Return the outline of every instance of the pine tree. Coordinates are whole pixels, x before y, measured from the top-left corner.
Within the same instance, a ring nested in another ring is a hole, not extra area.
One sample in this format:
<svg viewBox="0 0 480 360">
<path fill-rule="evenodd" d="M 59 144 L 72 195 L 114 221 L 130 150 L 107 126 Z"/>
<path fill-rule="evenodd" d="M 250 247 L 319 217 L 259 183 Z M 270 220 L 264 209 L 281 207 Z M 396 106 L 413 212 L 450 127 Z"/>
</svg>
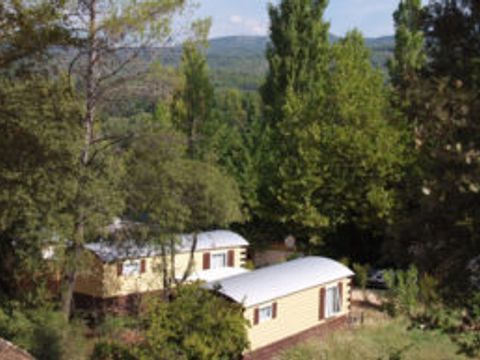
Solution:
<svg viewBox="0 0 480 360">
<path fill-rule="evenodd" d="M 423 25 L 422 19 L 423 11 L 421 0 L 402 0 L 393 16 L 396 30 L 395 35 L 395 45 L 394 58 L 389 61 L 389 72 L 392 84 L 396 91 L 400 102 L 399 106 L 406 112 L 412 105 L 412 99 L 409 99 L 408 91 L 418 79 L 419 76 L 426 64 L 427 59 L 425 51 L 425 39 L 422 27 Z"/>
<path fill-rule="evenodd" d="M 172 116 L 174 124 L 178 129 L 187 135 L 189 143 L 188 151 L 191 158 L 199 159 L 206 156 L 208 145 L 205 132 L 211 117 L 211 111 L 213 106 L 214 94 L 212 84 L 211 86 L 206 59 L 194 43 L 185 43 L 183 50 L 182 61 L 180 66 L 180 70 L 183 78 L 183 83 L 181 87 L 174 96 L 172 107 Z"/>
<path fill-rule="evenodd" d="M 429 75 L 437 78 L 444 77 L 460 80 L 467 87 L 479 91 L 480 77 L 480 4 L 477 0 L 442 0 L 433 2 L 428 6 L 424 28 L 425 28 L 427 49 L 430 60 L 428 64 L 428 71 Z"/>
</svg>

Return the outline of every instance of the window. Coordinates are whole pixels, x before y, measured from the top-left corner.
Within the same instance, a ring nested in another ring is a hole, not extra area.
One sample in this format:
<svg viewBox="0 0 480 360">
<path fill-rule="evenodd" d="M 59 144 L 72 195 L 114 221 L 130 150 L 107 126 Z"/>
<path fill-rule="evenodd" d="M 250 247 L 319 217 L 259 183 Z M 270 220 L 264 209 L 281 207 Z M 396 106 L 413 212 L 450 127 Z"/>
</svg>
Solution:
<svg viewBox="0 0 480 360">
<path fill-rule="evenodd" d="M 226 253 L 219 253 L 215 254 L 212 254 L 211 257 L 211 268 L 214 269 L 222 268 L 226 267 L 227 263 L 227 258 Z"/>
<path fill-rule="evenodd" d="M 332 316 L 340 312 L 341 310 L 341 303 L 339 287 L 338 286 L 334 286 L 327 289 L 326 296 L 326 316 L 327 318 Z"/>
<path fill-rule="evenodd" d="M 273 305 L 270 305 L 262 307 L 259 310 L 259 322 L 262 322 L 267 321 L 273 319 Z"/>
<path fill-rule="evenodd" d="M 130 260 L 132 261 L 127 261 L 123 263 L 122 275 L 124 276 L 128 276 L 137 275 L 141 273 L 141 268 L 142 268 L 141 264 L 141 260 Z"/>
</svg>

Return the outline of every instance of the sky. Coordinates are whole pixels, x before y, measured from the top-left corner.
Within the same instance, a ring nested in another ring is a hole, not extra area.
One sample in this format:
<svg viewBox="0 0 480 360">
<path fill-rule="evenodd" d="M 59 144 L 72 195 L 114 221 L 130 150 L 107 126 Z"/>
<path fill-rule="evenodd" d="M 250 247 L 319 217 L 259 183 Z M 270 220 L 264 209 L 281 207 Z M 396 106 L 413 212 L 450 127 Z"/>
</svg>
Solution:
<svg viewBox="0 0 480 360">
<path fill-rule="evenodd" d="M 213 22 L 210 34 L 212 38 L 216 37 L 236 35 L 268 35 L 268 19 L 267 6 L 269 2 L 277 4 L 279 0 L 196 0 L 200 3 L 200 7 L 196 12 L 199 17 L 212 17 Z M 394 34 L 392 15 L 400 0 L 331 0 L 324 18 L 331 23 L 331 33 L 342 36 L 349 30 L 356 28 L 360 29 L 366 37 L 376 37 Z"/>
</svg>

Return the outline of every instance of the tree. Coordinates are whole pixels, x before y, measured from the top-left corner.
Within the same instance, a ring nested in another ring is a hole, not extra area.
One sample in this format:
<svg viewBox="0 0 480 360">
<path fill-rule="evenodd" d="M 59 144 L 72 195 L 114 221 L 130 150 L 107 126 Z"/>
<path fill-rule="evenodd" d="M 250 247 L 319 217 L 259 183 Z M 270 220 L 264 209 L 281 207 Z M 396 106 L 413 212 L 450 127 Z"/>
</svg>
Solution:
<svg viewBox="0 0 480 360">
<path fill-rule="evenodd" d="M 84 114 L 82 123 L 84 143 L 79 152 L 79 172 L 80 180 L 76 190 L 75 224 L 67 245 L 67 259 L 63 297 L 63 311 L 66 316 L 70 315 L 73 290 L 85 240 L 91 238 L 109 223 L 114 215 L 121 213 L 122 195 L 111 183 L 113 173 L 106 172 L 93 176 L 95 169 L 107 169 L 105 151 L 121 140 L 98 132 L 102 127 L 98 112 L 111 91 L 128 80 L 136 77 L 140 73 L 129 67 L 145 46 L 164 43 L 172 33 L 171 26 L 173 16 L 186 5 L 186 0 L 152 0 L 112 2 L 101 0 L 74 1 L 71 22 L 79 27 L 74 33 L 83 40 L 70 65 L 70 73 L 75 75 L 81 84 L 84 107 Z M 196 26 L 195 30 L 203 30 L 203 26 Z"/>
<path fill-rule="evenodd" d="M 212 122 L 207 130 L 210 149 L 215 161 L 235 179 L 239 186 L 243 201 L 243 206 L 252 216 L 259 207 L 258 195 L 259 177 L 259 170 L 262 164 L 262 155 L 269 150 L 263 146 L 263 120 L 261 116 L 261 109 L 260 98 L 255 94 L 242 94 L 238 90 L 228 89 L 217 94 L 214 108 L 215 112 Z"/>
<path fill-rule="evenodd" d="M 187 158 L 186 142 L 184 137 L 172 130 L 150 128 L 133 145 L 127 168 L 130 175 L 125 186 L 127 191 L 127 213 L 135 219 L 140 219 L 147 228 L 146 240 L 160 247 L 163 255 L 163 279 L 167 298 L 173 285 L 185 282 L 193 266 L 193 254 L 196 249 L 196 233 L 214 226 L 226 226 L 233 222 L 243 220 L 240 208 L 241 198 L 235 181 L 230 177 L 225 175 L 213 165 Z M 175 256 L 178 243 L 178 234 L 193 233 L 190 262 L 184 274 L 175 274 Z"/>
<path fill-rule="evenodd" d="M 213 105 L 214 95 L 213 88 L 210 82 L 206 59 L 194 43 L 185 43 L 183 50 L 182 60 L 180 68 L 183 79 L 183 83 L 181 87 L 174 96 L 172 104 L 172 118 L 177 128 L 187 135 L 189 144 L 188 148 L 188 152 L 191 158 L 198 159 L 205 157 L 205 147 L 207 147 L 205 133 L 205 128 L 211 119 L 211 112 Z"/>
<path fill-rule="evenodd" d="M 0 126 L 3 135 L 0 144 L 0 232 L 0 293 L 14 299 L 28 298 L 34 284 L 39 287 L 47 270 L 45 263 L 41 261 L 41 251 L 46 242 L 54 242 L 67 237 L 74 220 L 69 212 L 73 202 L 78 176 L 76 164 L 79 149 L 81 145 L 81 129 L 80 125 L 81 107 L 74 95 L 70 92 L 68 82 L 64 79 L 49 81 L 39 77 L 34 77 L 27 80 L 0 80 Z"/>
<path fill-rule="evenodd" d="M 394 241 L 388 246 L 399 263 L 413 262 L 423 271 L 431 273 L 438 279 L 447 299 L 452 292 L 463 293 L 472 290 L 467 278 L 458 275 L 468 272 L 467 267 L 479 245 L 476 233 L 478 225 L 478 212 L 476 207 L 478 168 L 477 156 L 479 147 L 475 114 L 478 110 L 478 61 L 480 57 L 479 34 L 479 4 L 473 1 L 434 1 L 427 7 L 423 26 L 426 38 L 426 51 L 429 59 L 422 77 L 414 84 L 410 84 L 408 90 L 415 101 L 412 111 L 415 118 L 415 130 L 411 142 L 415 144 L 413 174 L 406 179 L 410 183 L 402 195 L 405 199 L 394 229 Z M 457 297 L 449 300 L 459 301 Z"/>
<path fill-rule="evenodd" d="M 44 0 L 32 2 L 25 1 L 5 0 L 0 5 L 0 37 L 2 46 L 0 48 L 0 69 L 5 69 L 10 68 L 14 63 L 34 57 L 39 58 L 45 55 L 51 46 L 56 45 L 67 45 L 73 43 L 68 26 L 62 19 L 62 11 L 65 10 L 65 1 L 60 1 Z"/>
<path fill-rule="evenodd" d="M 398 8 L 393 15 L 396 29 L 395 36 L 395 47 L 394 56 L 388 64 L 391 81 L 400 102 L 399 106 L 403 113 L 412 114 L 411 108 L 414 101 L 409 98 L 408 91 L 412 88 L 419 77 L 427 62 L 427 58 L 425 50 L 425 39 L 423 31 L 423 23 L 422 19 L 423 11 L 421 0 L 402 0 Z"/>
<path fill-rule="evenodd" d="M 311 189 L 315 187 L 316 177 L 310 173 L 314 170 L 306 164 L 306 160 L 311 158 L 310 151 L 316 151 L 316 147 L 305 147 L 304 144 L 314 142 L 313 135 L 308 133 L 307 127 L 315 124 L 317 117 L 308 112 L 315 108 L 320 109 L 325 105 L 326 78 L 329 59 L 328 24 L 321 20 L 328 1 L 284 0 L 277 6 L 270 6 L 269 11 L 271 22 L 270 30 L 271 38 L 267 48 L 267 57 L 269 69 L 265 83 L 260 90 L 265 107 L 266 134 L 268 138 L 266 147 L 272 150 L 263 169 L 260 187 L 262 206 L 265 210 L 265 214 L 275 220 L 288 223 L 310 224 L 312 228 L 326 223 L 324 216 L 310 205 L 312 193 Z M 299 213 L 303 214 L 300 220 Z"/>
<path fill-rule="evenodd" d="M 155 302 L 146 317 L 147 327 L 146 340 L 139 350 L 142 359 L 181 359 L 202 360 L 241 359 L 243 351 L 248 348 L 247 327 L 248 321 L 244 318 L 241 305 L 232 303 L 194 284 L 179 288 L 173 301 L 168 303 L 162 302 Z"/>
<path fill-rule="evenodd" d="M 398 220 L 396 245 L 389 247 L 395 251 L 397 259 L 402 262 L 412 261 L 423 271 L 429 272 L 438 279 L 448 298 L 449 294 L 469 291 L 471 285 L 463 274 L 468 273 L 467 268 L 468 264 L 480 250 L 477 233 L 480 217 L 476 204 L 479 200 L 479 151 L 480 147 L 476 117 L 480 106 L 476 93 L 465 88 L 458 81 L 438 80 L 431 79 L 418 88 L 418 97 L 422 100 L 423 106 L 419 108 L 418 155 L 421 182 L 412 195 L 417 198 L 416 202 L 405 210 L 404 216 Z M 453 301 L 460 299 L 456 295 Z"/>
<path fill-rule="evenodd" d="M 427 50 L 430 60 L 428 64 L 428 71 L 430 76 L 438 77 L 448 77 L 462 81 L 466 87 L 478 90 L 480 75 L 480 34 L 479 30 L 480 18 L 480 4 L 474 0 L 442 0 L 429 3 L 424 24 Z"/>
<path fill-rule="evenodd" d="M 281 221 L 305 230 L 310 237 L 322 235 L 322 229 L 336 230 L 340 225 L 352 223 L 361 227 L 388 220 L 395 203 L 393 185 L 399 178 L 402 160 L 402 145 L 399 131 L 388 123 L 387 112 L 386 90 L 382 74 L 371 66 L 369 53 L 360 34 L 355 31 L 350 33 L 340 42 L 331 48 L 328 43 L 328 27 L 321 19 L 326 2 L 283 1 L 278 8 L 271 10 L 272 28 L 272 42 L 267 53 L 270 65 L 270 72 L 263 90 L 263 95 L 267 110 L 266 116 L 270 126 L 270 147 L 278 149 L 267 175 L 275 178 L 268 187 L 271 192 L 269 207 L 279 209 L 276 214 Z"/>
</svg>

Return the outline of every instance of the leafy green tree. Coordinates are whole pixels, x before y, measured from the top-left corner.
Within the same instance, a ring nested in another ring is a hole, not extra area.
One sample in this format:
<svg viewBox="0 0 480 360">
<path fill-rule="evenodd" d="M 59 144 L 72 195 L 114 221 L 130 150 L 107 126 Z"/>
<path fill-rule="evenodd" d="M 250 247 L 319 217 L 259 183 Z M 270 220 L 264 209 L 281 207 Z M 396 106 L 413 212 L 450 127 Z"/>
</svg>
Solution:
<svg viewBox="0 0 480 360">
<path fill-rule="evenodd" d="M 267 124 L 267 146 L 271 151 L 264 166 L 260 188 L 262 207 L 266 209 L 265 214 L 275 220 L 291 223 L 308 223 L 313 227 L 326 224 L 327 220 L 324 215 L 320 213 L 309 203 L 317 178 L 311 174 L 314 170 L 306 162 L 313 157 L 310 153 L 318 150 L 317 146 L 303 146 L 314 141 L 307 128 L 316 122 L 317 118 L 311 113 L 313 108 L 321 109 L 324 105 L 327 82 L 326 78 L 329 58 L 328 24 L 323 21 L 322 17 L 328 1 L 284 0 L 277 6 L 269 6 L 271 39 L 267 49 L 267 57 L 269 68 L 266 81 L 260 90 L 265 107 L 265 120 Z M 300 212 L 302 219 L 298 219 Z"/>
<path fill-rule="evenodd" d="M 331 48 L 328 43 L 328 26 L 321 18 L 327 2 L 283 1 L 278 8 L 271 8 L 272 32 L 272 42 L 267 53 L 270 65 L 270 72 L 263 90 L 267 120 L 270 125 L 270 147 L 276 149 L 266 176 L 274 179 L 266 183 L 271 195 L 263 205 L 275 209 L 277 218 L 284 222 L 306 229 L 308 233 L 318 236 L 321 229 L 334 229 L 341 224 L 352 223 L 364 226 L 379 220 L 387 221 L 396 201 L 392 186 L 399 178 L 402 161 L 402 149 L 400 133 L 387 122 L 386 90 L 382 74 L 371 66 L 369 53 L 360 34 L 355 31 L 348 34 L 346 38 Z"/>
<path fill-rule="evenodd" d="M 147 128 L 148 133 L 141 137 L 133 145 L 127 166 L 129 177 L 126 181 L 127 199 L 127 212 L 135 218 L 141 219 L 147 228 L 146 240 L 154 243 L 163 249 L 163 275 L 166 292 L 181 278 L 180 283 L 185 281 L 191 270 L 196 243 L 196 234 L 192 244 L 190 262 L 185 274 L 175 274 L 175 254 L 178 241 L 177 234 L 188 233 L 197 234 L 200 231 L 220 226 L 228 226 L 231 222 L 241 221 L 243 216 L 240 210 L 241 199 L 237 185 L 232 178 L 223 174 L 218 167 L 196 160 L 188 159 L 185 137 L 172 130 L 157 130 Z"/>
<path fill-rule="evenodd" d="M 147 324 L 146 341 L 139 347 L 140 359 L 168 359 L 201 360 L 241 359 L 243 351 L 248 348 L 247 327 L 248 322 L 244 317 L 241 305 L 232 303 L 194 284 L 179 288 L 172 302 L 156 302 L 147 313 L 146 320 Z"/>
<path fill-rule="evenodd" d="M 191 158 L 201 159 L 205 157 L 205 149 L 208 145 L 206 143 L 205 128 L 211 119 L 214 96 L 213 88 L 210 82 L 207 63 L 205 58 L 195 44 L 187 42 L 183 49 L 182 61 L 180 66 L 180 70 L 183 78 L 183 83 L 181 87 L 174 96 L 172 104 L 172 118 L 174 123 L 177 128 L 187 135 L 189 144 L 188 151 Z"/>
</svg>

